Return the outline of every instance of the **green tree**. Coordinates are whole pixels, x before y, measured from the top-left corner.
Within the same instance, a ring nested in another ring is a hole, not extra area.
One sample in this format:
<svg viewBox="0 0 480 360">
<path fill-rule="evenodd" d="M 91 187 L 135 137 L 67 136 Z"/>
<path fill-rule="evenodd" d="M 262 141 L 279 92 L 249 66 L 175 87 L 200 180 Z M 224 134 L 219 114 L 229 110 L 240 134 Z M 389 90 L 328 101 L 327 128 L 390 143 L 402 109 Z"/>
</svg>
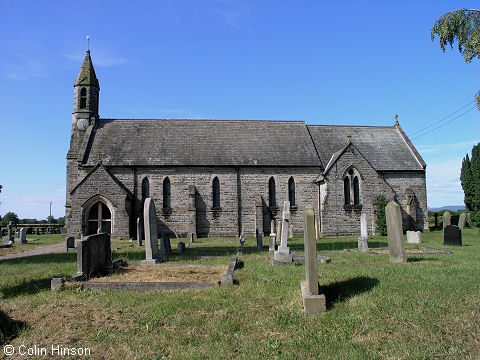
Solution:
<svg viewBox="0 0 480 360">
<path fill-rule="evenodd" d="M 453 48 L 454 41 L 458 41 L 458 50 L 463 55 L 465 62 L 470 63 L 474 57 L 480 57 L 480 9 L 461 9 L 448 12 L 441 16 L 435 23 L 431 30 L 431 36 L 432 42 L 435 38 L 435 34 L 439 36 L 441 50 L 445 51 L 446 44 Z M 477 108 L 480 110 L 480 90 L 476 95 Z"/>
<path fill-rule="evenodd" d="M 58 224 L 61 225 L 65 225 L 65 217 L 59 217 L 58 220 Z"/>
<path fill-rule="evenodd" d="M 471 161 L 468 155 L 463 159 L 460 178 L 465 197 L 465 206 L 470 212 L 470 219 L 472 224 L 480 228 L 480 143 L 472 147 L 472 152 Z"/>
<path fill-rule="evenodd" d="M 388 203 L 386 197 L 383 195 L 378 195 L 377 198 L 377 216 L 376 220 L 377 230 L 381 235 L 387 235 L 386 216 L 385 211 L 385 207 L 386 207 Z"/>
<path fill-rule="evenodd" d="M 0 226 L 7 226 L 10 221 L 12 221 L 13 224 L 17 224 L 19 222 L 19 218 L 18 217 L 15 213 L 11 212 L 9 212 L 1 219 L 0 224 Z"/>
</svg>

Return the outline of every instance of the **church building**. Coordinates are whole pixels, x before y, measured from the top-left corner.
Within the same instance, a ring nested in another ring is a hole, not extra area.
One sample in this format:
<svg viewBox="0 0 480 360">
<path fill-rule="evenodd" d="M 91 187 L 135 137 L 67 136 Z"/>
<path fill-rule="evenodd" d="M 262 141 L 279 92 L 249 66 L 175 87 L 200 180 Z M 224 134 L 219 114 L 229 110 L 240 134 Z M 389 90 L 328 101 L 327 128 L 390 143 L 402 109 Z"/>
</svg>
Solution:
<svg viewBox="0 0 480 360">
<path fill-rule="evenodd" d="M 302 121 L 198 120 L 124 119 L 101 118 L 98 111 L 100 87 L 88 50 L 74 85 L 74 105 L 70 146 L 67 156 L 66 228 L 68 236 L 81 237 L 101 230 L 119 238 L 136 238 L 137 219 L 142 217 L 144 200 L 150 196 L 155 202 L 160 232 L 176 233 L 180 236 L 205 237 L 234 236 L 239 234 L 254 235 L 256 230 L 268 235 L 271 221 L 281 218 L 284 201 L 289 201 L 293 233 L 303 233 L 303 209 L 306 204 L 314 206 L 319 234 L 326 236 L 358 235 L 360 231 L 360 215 L 366 213 L 369 234 L 376 234 L 377 195 L 383 195 L 401 206 L 404 229 L 428 231 L 425 163 L 397 121 L 393 126 L 360 126 L 308 125 Z"/>
</svg>

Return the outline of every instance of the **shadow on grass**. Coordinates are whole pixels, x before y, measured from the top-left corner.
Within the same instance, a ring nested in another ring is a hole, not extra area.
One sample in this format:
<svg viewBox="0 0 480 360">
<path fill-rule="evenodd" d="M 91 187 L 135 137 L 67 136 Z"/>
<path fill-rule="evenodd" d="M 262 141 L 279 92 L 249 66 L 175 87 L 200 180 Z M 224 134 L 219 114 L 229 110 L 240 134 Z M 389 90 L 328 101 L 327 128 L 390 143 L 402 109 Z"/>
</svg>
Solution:
<svg viewBox="0 0 480 360">
<path fill-rule="evenodd" d="M 17 337 L 21 330 L 26 327 L 26 323 L 21 321 L 17 321 L 10 318 L 7 314 L 0 310 L 0 346 L 8 342 Z"/>
<path fill-rule="evenodd" d="M 0 260 L 0 264 L 21 264 L 25 263 L 32 264 L 36 264 L 53 262 L 57 263 L 76 262 L 77 256 L 76 252 L 69 252 L 67 253 L 54 253 L 38 255 L 28 256 L 17 258 L 2 260 Z"/>
<path fill-rule="evenodd" d="M 377 279 L 368 277 L 358 277 L 347 280 L 333 283 L 326 286 L 322 286 L 323 291 L 326 297 L 327 309 L 331 309 L 335 303 L 343 302 L 356 295 L 370 290 L 379 284 L 379 282 Z"/>
<path fill-rule="evenodd" d="M 49 290 L 50 288 L 51 277 L 46 278 L 30 280 L 29 281 L 25 280 L 20 283 L 16 285 L 10 286 L 3 286 L 0 290 L 3 294 L 5 298 L 10 298 L 15 297 L 20 295 L 31 294 L 35 294 L 42 291 Z"/>
<path fill-rule="evenodd" d="M 438 261 L 438 259 L 434 258 L 426 258 L 418 256 L 407 256 L 407 262 L 410 263 L 420 262 L 429 261 Z M 429 255 L 437 255 L 435 254 L 426 254 Z"/>
</svg>

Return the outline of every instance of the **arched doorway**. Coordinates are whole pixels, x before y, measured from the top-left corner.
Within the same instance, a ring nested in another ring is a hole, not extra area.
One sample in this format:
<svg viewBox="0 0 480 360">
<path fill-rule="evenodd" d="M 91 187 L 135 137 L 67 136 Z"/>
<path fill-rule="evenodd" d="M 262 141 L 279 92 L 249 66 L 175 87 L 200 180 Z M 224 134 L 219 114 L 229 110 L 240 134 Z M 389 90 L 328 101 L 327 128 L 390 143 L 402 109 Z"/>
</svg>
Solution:
<svg viewBox="0 0 480 360">
<path fill-rule="evenodd" d="M 100 232 L 111 234 L 111 211 L 105 203 L 98 201 L 93 204 L 90 208 L 88 213 L 87 226 L 87 235 L 96 234 L 101 227 Z"/>
</svg>

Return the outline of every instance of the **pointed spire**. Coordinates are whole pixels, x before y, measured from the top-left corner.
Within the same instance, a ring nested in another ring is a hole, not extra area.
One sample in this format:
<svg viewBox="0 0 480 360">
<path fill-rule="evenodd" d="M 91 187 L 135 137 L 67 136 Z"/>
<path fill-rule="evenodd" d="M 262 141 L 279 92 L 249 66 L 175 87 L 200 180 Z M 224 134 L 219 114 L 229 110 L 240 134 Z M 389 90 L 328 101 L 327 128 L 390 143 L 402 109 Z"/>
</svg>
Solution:
<svg viewBox="0 0 480 360">
<path fill-rule="evenodd" d="M 75 82 L 74 86 L 93 86 L 100 89 L 98 80 L 96 76 L 92 61 L 90 55 L 90 50 L 87 51 L 85 58 L 81 67 L 77 78 Z"/>
</svg>

